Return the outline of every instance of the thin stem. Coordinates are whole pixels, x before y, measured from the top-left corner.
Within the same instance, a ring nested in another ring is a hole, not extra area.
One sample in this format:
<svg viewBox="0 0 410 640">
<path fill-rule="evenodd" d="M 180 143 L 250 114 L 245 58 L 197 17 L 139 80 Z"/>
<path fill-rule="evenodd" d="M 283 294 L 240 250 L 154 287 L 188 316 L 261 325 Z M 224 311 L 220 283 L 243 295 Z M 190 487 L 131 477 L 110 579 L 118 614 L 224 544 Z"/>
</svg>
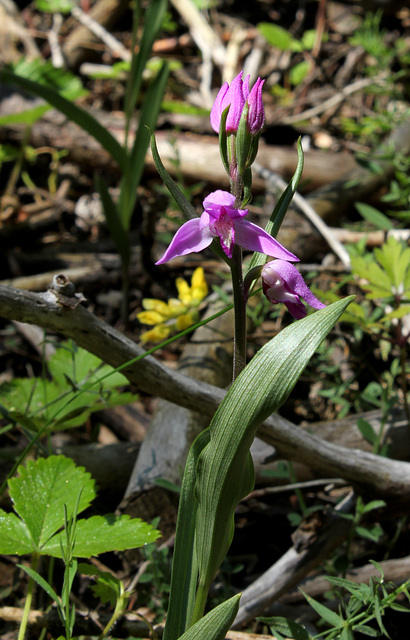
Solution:
<svg viewBox="0 0 410 640">
<path fill-rule="evenodd" d="M 22 619 L 19 630 L 18 640 L 22 640 L 24 639 L 27 627 L 29 615 L 31 609 L 31 605 L 33 597 L 35 582 L 32 577 L 29 577 L 27 593 Z M 33 553 L 32 562 L 32 569 L 36 571 L 38 560 L 38 555 Z"/>
<path fill-rule="evenodd" d="M 234 312 L 235 321 L 234 340 L 233 380 L 235 380 L 244 368 L 246 364 L 246 304 L 242 268 L 242 250 L 238 245 L 234 245 L 233 250 L 231 266 L 231 272 L 233 288 Z"/>
<path fill-rule="evenodd" d="M 200 582 L 197 589 L 195 603 L 193 612 L 189 627 L 193 626 L 193 625 L 203 617 L 208 594 L 209 584 L 205 584 Z"/>
</svg>

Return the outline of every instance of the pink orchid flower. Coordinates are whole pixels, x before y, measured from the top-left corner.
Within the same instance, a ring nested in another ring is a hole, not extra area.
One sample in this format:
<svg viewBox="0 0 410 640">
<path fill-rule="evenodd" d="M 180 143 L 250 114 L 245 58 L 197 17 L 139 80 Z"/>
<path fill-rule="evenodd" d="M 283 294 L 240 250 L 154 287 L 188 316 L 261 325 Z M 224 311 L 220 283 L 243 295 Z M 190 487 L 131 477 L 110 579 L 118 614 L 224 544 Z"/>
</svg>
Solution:
<svg viewBox="0 0 410 640">
<path fill-rule="evenodd" d="M 211 125 L 215 132 L 219 134 L 221 115 L 228 105 L 230 105 L 226 122 L 226 133 L 236 133 L 245 103 L 248 101 L 247 129 L 252 136 L 259 133 L 263 126 L 265 117 L 264 109 L 262 99 L 262 87 L 265 81 L 258 78 L 251 91 L 249 89 L 249 75 L 242 81 L 242 70 L 229 85 L 226 81 L 219 91 L 212 108 L 210 116 Z"/>
<path fill-rule="evenodd" d="M 321 309 L 326 306 L 315 297 L 309 289 L 304 281 L 302 276 L 294 265 L 281 259 L 267 262 L 261 272 L 263 291 L 268 300 L 273 303 L 284 303 L 292 315 L 296 319 L 300 319 L 306 316 L 307 312 L 305 306 L 299 298 L 303 298 L 312 308 Z"/>
<path fill-rule="evenodd" d="M 227 191 L 217 190 L 207 196 L 203 202 L 204 210 L 200 218 L 190 220 L 181 226 L 174 236 L 170 244 L 162 257 L 155 264 L 162 264 L 174 258 L 192 253 L 200 252 L 211 244 L 213 239 L 219 237 L 222 248 L 226 255 L 231 258 L 234 243 L 250 251 L 256 251 L 285 260 L 298 261 L 297 257 L 286 249 L 268 233 L 258 226 L 243 219 L 248 213 L 248 209 L 238 209 L 234 207 L 235 197 Z"/>
</svg>

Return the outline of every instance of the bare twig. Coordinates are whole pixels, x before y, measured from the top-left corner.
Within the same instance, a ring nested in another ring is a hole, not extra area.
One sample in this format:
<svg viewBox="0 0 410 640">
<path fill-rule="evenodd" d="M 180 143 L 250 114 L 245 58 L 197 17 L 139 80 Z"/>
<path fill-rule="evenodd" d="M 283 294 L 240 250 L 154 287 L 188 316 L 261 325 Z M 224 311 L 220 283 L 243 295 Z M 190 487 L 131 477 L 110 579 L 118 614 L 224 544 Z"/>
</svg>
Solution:
<svg viewBox="0 0 410 640">
<path fill-rule="evenodd" d="M 121 42 L 114 37 L 106 28 L 77 6 L 73 6 L 71 10 L 72 15 L 84 26 L 102 41 L 114 54 L 116 56 L 127 62 L 131 62 L 131 52 L 124 47 Z"/>
<path fill-rule="evenodd" d="M 359 489 L 404 505 L 410 501 L 410 464 L 389 459 L 326 442 L 274 414 L 258 428 L 258 436 L 276 448 L 278 454 L 291 460 L 303 463 L 323 476 L 344 478 Z M 51 292 L 44 294 L 35 294 L 0 286 L 0 315 L 4 318 L 37 324 L 45 329 L 61 333 L 114 367 L 122 366 L 145 353 L 143 349 L 85 309 L 81 304 L 73 308 L 59 303 Z M 151 356 L 146 357 L 135 364 L 127 364 L 122 371 L 139 390 L 167 399 L 174 403 L 208 415 L 213 415 L 225 395 L 225 391 L 209 384 L 192 379 L 172 370 Z"/>
<path fill-rule="evenodd" d="M 297 192 L 293 195 L 293 202 L 306 217 L 316 228 L 325 239 L 347 269 L 350 267 L 350 257 L 347 251 L 335 235 L 332 230 L 322 219 L 307 200 Z M 277 175 L 255 162 L 253 166 L 254 171 L 267 180 L 267 189 L 278 191 L 278 189 L 283 190 L 287 187 L 286 182 Z"/>
<path fill-rule="evenodd" d="M 299 551 L 293 546 L 271 567 L 242 593 L 238 614 L 235 620 L 234 627 L 239 627 L 258 615 L 290 588 L 294 586 L 346 539 L 351 527 L 351 521 L 341 518 L 336 513 L 329 515 L 327 523 L 320 529 L 314 541 L 305 548 Z M 351 510 L 354 502 L 353 496 L 348 496 L 336 509 L 340 511 L 347 512 Z"/>
<path fill-rule="evenodd" d="M 365 78 L 358 80 L 351 84 L 345 87 L 338 93 L 315 107 L 305 110 L 304 112 L 283 118 L 283 123 L 290 124 L 311 118 L 321 114 L 327 110 L 341 103 L 348 96 L 354 93 L 374 84 L 382 84 L 386 79 L 386 72 L 372 78 Z"/>
</svg>

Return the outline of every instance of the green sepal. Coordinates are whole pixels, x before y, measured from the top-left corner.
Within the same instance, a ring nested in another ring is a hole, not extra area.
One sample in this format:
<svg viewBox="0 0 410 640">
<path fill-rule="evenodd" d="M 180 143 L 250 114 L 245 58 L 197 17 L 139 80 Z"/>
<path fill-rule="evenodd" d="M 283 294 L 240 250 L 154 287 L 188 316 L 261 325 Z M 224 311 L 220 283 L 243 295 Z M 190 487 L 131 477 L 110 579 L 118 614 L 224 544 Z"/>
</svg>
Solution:
<svg viewBox="0 0 410 640">
<path fill-rule="evenodd" d="M 252 136 L 251 137 L 251 138 L 246 166 L 247 168 L 251 167 L 251 166 L 255 160 L 258 150 L 259 142 L 261 134 L 261 132 L 258 132 L 258 133 Z"/>
<path fill-rule="evenodd" d="M 253 268 L 246 273 L 246 275 L 244 279 L 244 294 L 246 299 L 247 299 L 250 288 L 253 282 L 259 278 L 261 274 L 263 267 L 264 266 L 260 265 Z"/>
<path fill-rule="evenodd" d="M 250 167 L 249 167 L 245 170 L 243 179 L 244 185 L 244 194 L 242 204 L 242 208 L 244 208 L 247 204 L 251 202 L 252 198 L 252 194 L 251 190 L 252 186 L 252 172 Z"/>
<path fill-rule="evenodd" d="M 187 219 L 194 219 L 198 217 L 195 210 L 168 172 L 163 164 L 159 155 L 155 139 L 155 135 L 151 133 L 151 149 L 155 165 L 161 178 L 171 194 L 180 207 Z"/>
<path fill-rule="evenodd" d="M 219 147 L 221 159 L 226 172 L 230 177 L 230 165 L 228 157 L 228 138 L 226 130 L 226 122 L 230 106 L 229 104 L 224 110 L 221 115 L 219 134 Z"/>
<path fill-rule="evenodd" d="M 198 502 L 196 539 L 195 543 L 198 562 L 199 575 L 198 598 L 203 602 L 205 593 L 229 547 L 233 530 L 233 515 L 237 504 L 253 486 L 253 468 L 249 449 L 259 426 L 265 419 L 279 408 L 289 395 L 313 353 L 337 321 L 347 306 L 355 298 L 351 296 L 288 326 L 262 348 L 245 368 L 235 381 L 210 424 L 210 441 L 199 457 L 196 476 L 196 494 Z M 196 607 L 197 620 L 201 607 Z"/>
<path fill-rule="evenodd" d="M 238 126 L 235 143 L 236 149 L 237 167 L 238 173 L 242 177 L 247 167 L 247 161 L 251 146 L 252 140 L 252 136 L 248 130 L 247 119 L 249 108 L 248 102 L 245 102 L 241 115 Z"/>
</svg>

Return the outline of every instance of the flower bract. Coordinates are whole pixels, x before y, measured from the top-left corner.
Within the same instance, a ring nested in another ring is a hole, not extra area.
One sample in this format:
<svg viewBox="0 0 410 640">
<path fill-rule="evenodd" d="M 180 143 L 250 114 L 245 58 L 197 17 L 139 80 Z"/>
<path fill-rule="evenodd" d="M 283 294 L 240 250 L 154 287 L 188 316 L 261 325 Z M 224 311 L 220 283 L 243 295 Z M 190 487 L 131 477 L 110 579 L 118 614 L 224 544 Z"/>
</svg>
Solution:
<svg viewBox="0 0 410 640">
<path fill-rule="evenodd" d="M 218 190 L 208 195 L 203 202 L 204 210 L 200 218 L 189 221 L 182 225 L 176 233 L 164 254 L 155 264 L 162 264 L 176 257 L 201 251 L 210 245 L 213 239 L 219 237 L 222 248 L 228 258 L 232 257 L 233 244 L 237 244 L 247 250 L 260 252 L 283 260 L 298 261 L 297 257 L 285 248 L 268 233 L 258 226 L 243 219 L 248 213 L 248 209 L 235 209 L 235 197 L 227 191 Z"/>
<path fill-rule="evenodd" d="M 307 286 L 297 268 L 293 265 L 283 260 L 272 260 L 263 267 L 261 274 L 263 291 L 268 300 L 273 303 L 284 303 L 294 318 L 300 319 L 306 316 L 306 308 L 300 299 L 304 299 L 308 305 L 316 309 L 321 309 L 326 306 L 316 298 Z"/>
</svg>

